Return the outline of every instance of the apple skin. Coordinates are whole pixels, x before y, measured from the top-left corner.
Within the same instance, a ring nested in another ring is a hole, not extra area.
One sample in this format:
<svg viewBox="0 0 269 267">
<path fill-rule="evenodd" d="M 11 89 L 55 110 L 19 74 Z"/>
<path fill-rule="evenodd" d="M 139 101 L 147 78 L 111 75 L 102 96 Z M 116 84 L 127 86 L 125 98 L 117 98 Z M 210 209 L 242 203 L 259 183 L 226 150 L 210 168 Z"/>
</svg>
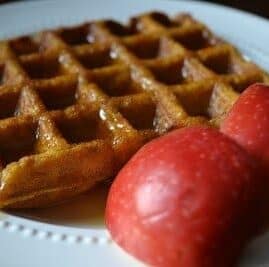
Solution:
<svg viewBox="0 0 269 267">
<path fill-rule="evenodd" d="M 176 130 L 150 142 L 139 150 L 118 174 L 111 187 L 107 201 L 105 219 L 106 225 L 113 239 L 118 245 L 131 254 L 151 266 L 166 267 L 228 267 L 235 266 L 241 252 L 246 243 L 261 226 L 261 203 L 263 199 L 264 178 L 260 174 L 255 161 L 239 146 L 227 137 L 216 130 L 208 128 L 193 127 Z"/>
<path fill-rule="evenodd" d="M 251 154 L 257 158 L 264 166 L 265 170 L 269 175 L 269 86 L 264 84 L 257 83 L 248 87 L 240 96 L 222 123 L 220 129 L 223 133 L 235 141 Z M 268 181 L 268 188 L 269 186 L 269 179 Z"/>
</svg>

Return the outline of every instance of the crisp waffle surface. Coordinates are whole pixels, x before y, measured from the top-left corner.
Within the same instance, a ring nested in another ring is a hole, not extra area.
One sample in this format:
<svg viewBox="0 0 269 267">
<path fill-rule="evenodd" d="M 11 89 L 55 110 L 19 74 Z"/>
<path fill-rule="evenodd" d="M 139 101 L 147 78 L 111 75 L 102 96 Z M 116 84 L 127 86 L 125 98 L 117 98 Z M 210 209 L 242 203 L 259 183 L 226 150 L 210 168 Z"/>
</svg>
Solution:
<svg viewBox="0 0 269 267">
<path fill-rule="evenodd" d="M 172 129 L 193 125 L 205 125 L 217 127 L 242 90 L 254 82 L 268 82 L 268 75 L 254 64 L 245 59 L 233 46 L 216 36 L 204 25 L 187 14 L 180 14 L 172 18 L 156 11 L 132 18 L 126 26 L 111 20 L 94 21 L 73 27 L 45 31 L 29 36 L 25 36 L 0 42 L 0 164 L 1 170 L 0 207 L 14 208 L 39 207 L 57 204 L 87 190 L 98 182 L 114 176 L 125 162 L 146 142 Z"/>
</svg>

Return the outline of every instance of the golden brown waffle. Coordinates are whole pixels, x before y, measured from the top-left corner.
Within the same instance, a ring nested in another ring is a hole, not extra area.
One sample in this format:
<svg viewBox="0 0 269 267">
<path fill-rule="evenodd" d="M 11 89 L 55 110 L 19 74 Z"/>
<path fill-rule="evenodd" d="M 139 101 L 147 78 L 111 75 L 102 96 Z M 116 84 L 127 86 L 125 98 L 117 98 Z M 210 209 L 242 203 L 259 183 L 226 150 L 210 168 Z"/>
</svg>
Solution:
<svg viewBox="0 0 269 267">
<path fill-rule="evenodd" d="M 18 208 L 47 206 L 63 201 L 88 189 L 99 181 L 112 177 L 143 143 L 174 128 L 192 125 L 208 125 L 217 126 L 243 89 L 252 82 L 268 82 L 268 75 L 252 63 L 245 60 L 233 46 L 213 35 L 207 27 L 185 14 L 181 14 L 172 19 L 163 14 L 155 12 L 132 18 L 127 26 L 109 20 L 88 23 L 71 28 L 62 28 L 0 42 L 0 163 L 1 168 L 0 207 Z"/>
</svg>

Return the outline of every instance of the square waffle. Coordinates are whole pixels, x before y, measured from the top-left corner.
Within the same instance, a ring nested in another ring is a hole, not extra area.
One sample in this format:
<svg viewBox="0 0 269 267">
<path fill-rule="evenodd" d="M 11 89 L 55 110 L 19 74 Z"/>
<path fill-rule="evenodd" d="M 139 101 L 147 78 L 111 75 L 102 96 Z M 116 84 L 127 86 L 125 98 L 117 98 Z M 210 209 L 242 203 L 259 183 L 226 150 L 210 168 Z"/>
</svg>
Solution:
<svg viewBox="0 0 269 267">
<path fill-rule="evenodd" d="M 233 46 L 215 35 L 203 24 L 197 21 L 187 14 L 180 14 L 173 18 L 157 12 L 152 12 L 132 18 L 126 26 L 112 20 L 94 21 L 73 27 L 51 30 L 0 42 L 0 165 L 1 169 L 0 192 L 0 208 L 28 208 L 48 206 L 61 202 L 89 189 L 98 182 L 114 176 L 125 162 L 146 142 L 173 129 L 193 125 L 205 125 L 217 127 L 242 90 L 254 82 L 268 82 L 268 75 L 258 67 L 244 58 Z"/>
</svg>

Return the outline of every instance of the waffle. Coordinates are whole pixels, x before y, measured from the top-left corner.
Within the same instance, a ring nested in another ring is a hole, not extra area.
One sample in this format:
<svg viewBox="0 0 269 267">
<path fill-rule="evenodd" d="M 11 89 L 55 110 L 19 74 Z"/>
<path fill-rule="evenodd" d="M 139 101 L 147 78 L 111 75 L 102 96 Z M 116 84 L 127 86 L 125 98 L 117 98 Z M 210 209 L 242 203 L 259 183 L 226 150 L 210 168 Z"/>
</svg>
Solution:
<svg viewBox="0 0 269 267">
<path fill-rule="evenodd" d="M 173 129 L 193 125 L 204 125 L 217 127 L 240 93 L 248 85 L 255 82 L 268 82 L 268 75 L 258 67 L 244 58 L 233 46 L 215 35 L 203 24 L 197 21 L 187 14 L 180 14 L 173 18 L 157 12 L 152 12 L 132 18 L 126 26 L 111 20 L 94 21 L 73 27 L 55 29 L 0 42 L 0 165 L 1 169 L 0 208 L 33 208 L 53 205 L 66 200 L 89 189 L 95 184 L 115 175 L 121 167 L 144 143 Z"/>
</svg>

